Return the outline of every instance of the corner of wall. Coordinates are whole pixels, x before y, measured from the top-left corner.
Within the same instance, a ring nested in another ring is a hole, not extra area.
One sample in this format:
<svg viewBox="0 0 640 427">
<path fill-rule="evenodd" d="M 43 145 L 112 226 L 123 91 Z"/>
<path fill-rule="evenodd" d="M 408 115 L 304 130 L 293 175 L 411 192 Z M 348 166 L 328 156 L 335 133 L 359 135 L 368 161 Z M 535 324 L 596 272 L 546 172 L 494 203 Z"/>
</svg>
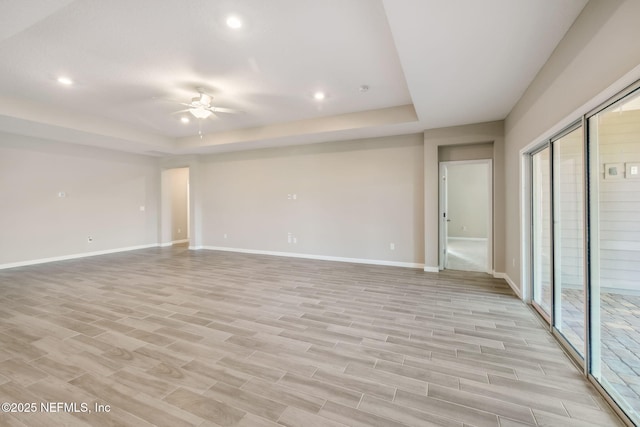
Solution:
<svg viewBox="0 0 640 427">
<path fill-rule="evenodd" d="M 522 290 L 520 286 L 516 285 L 516 283 L 511 279 L 507 273 L 498 272 L 494 272 L 493 276 L 498 279 L 502 279 L 506 281 L 508 285 L 509 285 L 516 295 L 520 300 L 524 300 Z"/>
</svg>

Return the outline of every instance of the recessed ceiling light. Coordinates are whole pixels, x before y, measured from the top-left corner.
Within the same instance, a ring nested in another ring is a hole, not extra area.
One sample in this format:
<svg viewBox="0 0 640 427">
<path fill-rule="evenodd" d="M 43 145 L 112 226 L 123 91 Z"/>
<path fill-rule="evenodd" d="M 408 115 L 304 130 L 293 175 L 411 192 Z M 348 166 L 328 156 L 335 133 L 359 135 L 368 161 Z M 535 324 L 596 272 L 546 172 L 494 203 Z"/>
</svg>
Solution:
<svg viewBox="0 0 640 427">
<path fill-rule="evenodd" d="M 315 99 L 320 101 L 321 100 L 325 99 L 326 96 L 324 92 L 319 91 L 315 93 L 314 96 Z"/>
<path fill-rule="evenodd" d="M 182 123 L 186 124 L 190 122 L 189 118 L 187 117 L 183 117 L 180 119 Z"/>
<path fill-rule="evenodd" d="M 56 80 L 61 84 L 66 85 L 72 85 L 73 83 L 73 82 L 70 78 L 66 77 L 60 77 Z"/>
<path fill-rule="evenodd" d="M 229 16 L 226 21 L 227 25 L 231 28 L 233 29 L 237 29 L 241 28 L 243 24 L 240 18 L 236 16 Z"/>
</svg>

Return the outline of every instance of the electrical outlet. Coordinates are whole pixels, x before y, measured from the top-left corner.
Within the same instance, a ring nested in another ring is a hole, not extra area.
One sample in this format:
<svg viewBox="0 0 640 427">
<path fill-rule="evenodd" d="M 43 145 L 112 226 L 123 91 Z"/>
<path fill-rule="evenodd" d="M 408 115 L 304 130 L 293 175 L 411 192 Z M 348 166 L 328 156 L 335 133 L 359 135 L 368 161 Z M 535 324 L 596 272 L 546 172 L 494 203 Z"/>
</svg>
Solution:
<svg viewBox="0 0 640 427">
<path fill-rule="evenodd" d="M 143 212 L 145 211 L 145 206 L 140 206 L 139 209 L 142 213 Z"/>
<path fill-rule="evenodd" d="M 297 244 L 297 237 L 293 237 L 293 243 L 296 244 Z"/>
<path fill-rule="evenodd" d="M 512 260 L 512 266 L 515 267 L 516 265 L 516 260 L 514 257 Z"/>
<path fill-rule="evenodd" d="M 87 239 L 88 244 L 89 243 L 92 243 L 93 241 L 93 237 L 89 236 Z"/>
<path fill-rule="evenodd" d="M 177 231 L 178 234 L 181 234 L 181 228 L 178 228 Z"/>
<path fill-rule="evenodd" d="M 390 243 L 390 250 L 395 250 L 395 245 L 394 243 Z"/>
<path fill-rule="evenodd" d="M 223 236 L 224 239 L 227 239 L 228 237 L 229 236 L 225 233 Z"/>
</svg>

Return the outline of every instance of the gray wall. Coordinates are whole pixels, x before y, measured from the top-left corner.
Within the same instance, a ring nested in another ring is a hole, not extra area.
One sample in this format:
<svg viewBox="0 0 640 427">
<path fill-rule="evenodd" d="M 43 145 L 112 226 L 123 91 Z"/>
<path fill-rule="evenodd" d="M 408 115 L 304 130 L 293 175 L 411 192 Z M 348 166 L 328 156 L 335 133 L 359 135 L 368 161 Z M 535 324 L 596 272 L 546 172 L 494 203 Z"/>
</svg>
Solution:
<svg viewBox="0 0 640 427">
<path fill-rule="evenodd" d="M 523 148 L 544 138 L 553 130 L 558 130 L 588 111 L 587 106 L 604 91 L 640 64 L 640 26 L 637 21 L 640 11 L 640 2 L 633 0 L 622 1 L 618 0 L 596 1 L 591 0 L 585 8 L 507 118 L 505 122 L 506 190 L 506 251 L 505 262 L 508 275 L 517 286 L 522 287 L 520 257 L 521 244 L 520 233 L 521 159 L 520 152 Z"/>
<path fill-rule="evenodd" d="M 157 244 L 159 193 L 159 171 L 156 159 L 89 147 L 0 133 L 0 223 L 4 225 L 0 230 L 0 265 L 21 262 L 146 245 Z M 67 197 L 59 197 L 59 192 L 64 192 Z M 91 235 L 93 242 L 87 243 Z"/>
<path fill-rule="evenodd" d="M 469 160 L 492 159 L 494 156 L 494 149 L 492 141 L 487 143 L 479 143 L 459 145 L 444 145 L 439 147 L 438 152 L 439 160 L 440 162 L 447 161 L 464 161 Z"/>
<path fill-rule="evenodd" d="M 202 190 L 203 246 L 293 253 L 419 264 L 424 263 L 423 192 L 423 135 L 406 135 L 353 141 L 345 141 L 311 145 L 214 155 L 203 158 L 200 165 L 200 177 Z M 395 250 L 390 249 L 390 243 L 395 243 Z M 432 238 L 437 240 L 437 232 Z"/>
</svg>

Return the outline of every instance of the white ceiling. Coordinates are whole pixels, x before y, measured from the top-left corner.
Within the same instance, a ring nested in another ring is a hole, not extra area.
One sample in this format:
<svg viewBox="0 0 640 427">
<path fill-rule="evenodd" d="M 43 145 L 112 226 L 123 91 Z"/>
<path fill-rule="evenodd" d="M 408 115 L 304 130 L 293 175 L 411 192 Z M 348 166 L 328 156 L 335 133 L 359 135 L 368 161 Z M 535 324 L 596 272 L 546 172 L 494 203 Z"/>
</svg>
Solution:
<svg viewBox="0 0 640 427">
<path fill-rule="evenodd" d="M 587 0 L 207 0 L 0 0 L 0 130 L 128 151 L 175 153 L 212 152 L 417 132 L 431 128 L 504 119 L 582 9 Z M 214 104 L 244 111 L 238 115 L 219 114 L 217 118 L 180 123 L 179 102 L 189 102 L 199 87 L 203 87 L 214 96 Z M 231 13 L 242 18 L 243 27 L 234 31 L 224 23 Z M 65 75 L 75 80 L 72 86 L 59 85 L 57 78 Z M 312 98 L 317 89 L 328 95 L 321 103 Z M 368 92 L 359 92 L 360 85 L 369 85 Z"/>
</svg>

